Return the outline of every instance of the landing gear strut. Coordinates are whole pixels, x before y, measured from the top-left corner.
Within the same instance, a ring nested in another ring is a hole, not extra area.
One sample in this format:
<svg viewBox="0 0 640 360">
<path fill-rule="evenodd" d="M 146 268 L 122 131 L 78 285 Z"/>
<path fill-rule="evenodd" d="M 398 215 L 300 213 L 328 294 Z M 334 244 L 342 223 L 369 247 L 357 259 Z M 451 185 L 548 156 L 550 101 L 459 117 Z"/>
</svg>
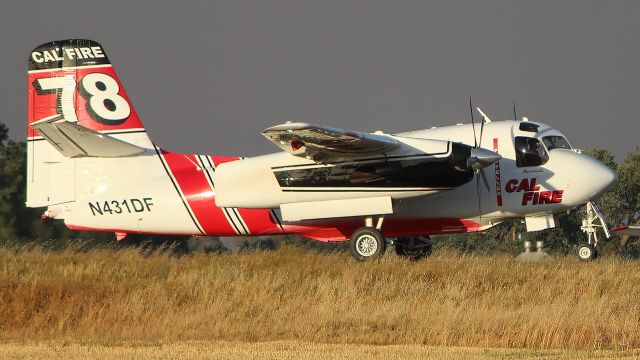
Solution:
<svg viewBox="0 0 640 360">
<path fill-rule="evenodd" d="M 380 231 L 383 223 L 383 217 L 378 217 L 375 228 L 373 225 L 373 218 L 368 216 L 365 220 L 365 226 L 358 229 L 351 236 L 349 244 L 349 248 L 353 257 L 359 261 L 365 261 L 382 257 L 382 256 L 386 250 L 386 240 Z"/>
<path fill-rule="evenodd" d="M 598 257 L 597 247 L 598 239 L 597 232 L 597 228 L 601 228 L 604 232 L 607 239 L 611 236 L 599 208 L 592 202 L 587 202 L 586 206 L 587 213 L 586 218 L 582 220 L 581 230 L 588 235 L 587 243 L 584 242 L 579 245 L 577 251 L 578 258 L 583 261 L 590 261 Z"/>
<path fill-rule="evenodd" d="M 428 257 L 432 251 L 432 243 L 430 238 L 427 236 L 425 237 L 408 237 L 400 238 L 396 239 L 395 244 L 395 248 L 397 255 L 407 258 L 411 260 L 418 260 L 424 257 Z"/>
</svg>

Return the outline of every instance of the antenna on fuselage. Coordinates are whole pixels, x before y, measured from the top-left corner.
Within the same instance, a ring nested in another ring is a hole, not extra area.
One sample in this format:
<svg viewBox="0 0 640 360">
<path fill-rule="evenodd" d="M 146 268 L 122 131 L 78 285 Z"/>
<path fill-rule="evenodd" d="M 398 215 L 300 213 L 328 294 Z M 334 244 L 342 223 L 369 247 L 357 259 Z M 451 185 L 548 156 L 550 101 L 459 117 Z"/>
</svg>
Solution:
<svg viewBox="0 0 640 360">
<path fill-rule="evenodd" d="M 516 106 L 516 102 L 514 100 L 513 104 L 513 108 L 514 120 L 517 120 L 518 116 L 517 118 Z"/>
</svg>

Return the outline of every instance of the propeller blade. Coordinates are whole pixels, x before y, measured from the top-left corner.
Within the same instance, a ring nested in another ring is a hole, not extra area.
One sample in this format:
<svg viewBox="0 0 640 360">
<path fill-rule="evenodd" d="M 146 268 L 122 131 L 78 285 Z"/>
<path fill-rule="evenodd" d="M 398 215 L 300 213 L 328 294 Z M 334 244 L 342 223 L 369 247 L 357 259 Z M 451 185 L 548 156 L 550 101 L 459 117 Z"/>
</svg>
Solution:
<svg viewBox="0 0 640 360">
<path fill-rule="evenodd" d="M 476 138 L 476 134 L 474 120 L 473 109 L 472 100 L 470 96 L 469 101 L 469 103 L 471 119 L 472 126 L 474 138 L 474 147 L 477 148 L 478 148 L 478 144 Z"/>
<path fill-rule="evenodd" d="M 490 123 L 492 122 L 490 118 L 483 112 L 481 108 L 478 107 L 476 108 L 483 118 L 485 122 Z"/>
<path fill-rule="evenodd" d="M 478 202 L 478 214 L 481 218 L 482 214 L 482 208 L 481 204 L 482 200 L 482 195 L 480 189 L 480 181 L 479 176 L 476 176 L 476 187 Z"/>
<path fill-rule="evenodd" d="M 478 145 L 477 147 L 481 148 L 482 141 L 483 135 L 483 130 L 485 123 L 484 117 L 481 122 L 480 133 L 479 142 L 478 140 Z"/>
<path fill-rule="evenodd" d="M 481 147 L 483 134 L 483 128 L 485 123 L 489 123 L 492 121 L 491 120 L 478 106 L 477 109 L 480 114 L 481 114 L 482 118 L 480 133 L 480 137 L 479 139 L 478 146 L 476 147 Z"/>
<path fill-rule="evenodd" d="M 479 171 L 486 188 L 487 188 L 487 191 L 491 192 L 491 191 L 486 175 L 484 168 L 481 168 Z"/>
</svg>

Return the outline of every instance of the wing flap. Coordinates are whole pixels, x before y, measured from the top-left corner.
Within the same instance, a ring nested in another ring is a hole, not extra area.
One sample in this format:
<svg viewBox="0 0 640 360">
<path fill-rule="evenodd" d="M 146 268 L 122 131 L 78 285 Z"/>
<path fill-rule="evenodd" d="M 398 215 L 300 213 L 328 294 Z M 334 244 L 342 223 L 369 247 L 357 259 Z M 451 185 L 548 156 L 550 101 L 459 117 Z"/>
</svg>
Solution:
<svg viewBox="0 0 640 360">
<path fill-rule="evenodd" d="M 329 162 L 355 158 L 375 154 L 380 154 L 391 151 L 399 146 L 399 142 L 391 136 L 385 135 L 343 130 L 319 125 L 304 123 L 286 123 L 263 130 L 262 134 L 273 143 L 292 155 L 309 158 L 317 162 Z"/>
<path fill-rule="evenodd" d="M 32 123 L 31 127 L 39 132 L 43 137 L 47 141 L 64 155 L 71 158 L 80 157 L 124 157 L 137 155 L 143 153 L 145 149 L 129 143 L 84 127 L 76 123 L 67 121 L 60 115 L 55 115 Z"/>
</svg>

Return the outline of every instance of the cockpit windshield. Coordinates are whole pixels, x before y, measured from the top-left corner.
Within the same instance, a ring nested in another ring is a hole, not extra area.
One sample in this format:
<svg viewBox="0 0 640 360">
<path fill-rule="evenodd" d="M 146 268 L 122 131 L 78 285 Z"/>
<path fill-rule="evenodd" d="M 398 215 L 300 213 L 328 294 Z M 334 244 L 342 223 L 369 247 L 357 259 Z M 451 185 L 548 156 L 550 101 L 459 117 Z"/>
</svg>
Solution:
<svg viewBox="0 0 640 360">
<path fill-rule="evenodd" d="M 525 137 L 515 137 L 516 163 L 518 167 L 522 167 L 539 166 L 545 164 L 549 158 L 548 154 L 540 140 L 535 138 Z"/>
<path fill-rule="evenodd" d="M 561 148 L 562 149 L 572 149 L 565 137 L 561 136 L 554 135 L 552 136 L 546 136 L 542 139 L 545 145 L 550 152 L 553 149 Z"/>
</svg>

